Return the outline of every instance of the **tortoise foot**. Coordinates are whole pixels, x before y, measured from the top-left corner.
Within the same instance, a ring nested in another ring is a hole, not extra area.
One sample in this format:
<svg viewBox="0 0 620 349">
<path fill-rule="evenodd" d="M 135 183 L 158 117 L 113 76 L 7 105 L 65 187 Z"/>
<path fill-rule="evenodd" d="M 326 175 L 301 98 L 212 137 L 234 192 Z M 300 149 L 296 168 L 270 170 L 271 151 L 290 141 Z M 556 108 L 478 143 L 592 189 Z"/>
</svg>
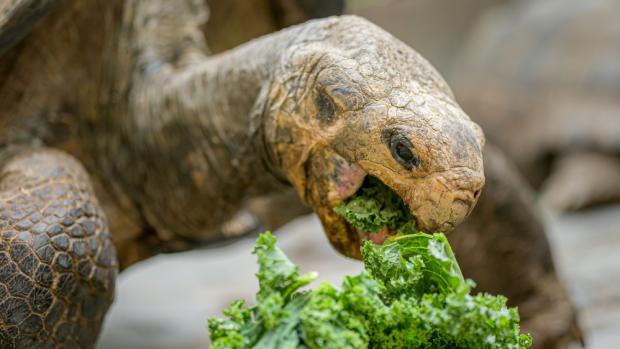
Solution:
<svg viewBox="0 0 620 349">
<path fill-rule="evenodd" d="M 104 315 L 113 299 L 117 265 L 114 248 L 111 242 L 104 216 L 93 194 L 86 172 L 76 160 L 61 152 L 42 149 L 25 149 L 2 153 L 4 161 L 0 169 L 0 348 L 94 348 Z"/>
</svg>

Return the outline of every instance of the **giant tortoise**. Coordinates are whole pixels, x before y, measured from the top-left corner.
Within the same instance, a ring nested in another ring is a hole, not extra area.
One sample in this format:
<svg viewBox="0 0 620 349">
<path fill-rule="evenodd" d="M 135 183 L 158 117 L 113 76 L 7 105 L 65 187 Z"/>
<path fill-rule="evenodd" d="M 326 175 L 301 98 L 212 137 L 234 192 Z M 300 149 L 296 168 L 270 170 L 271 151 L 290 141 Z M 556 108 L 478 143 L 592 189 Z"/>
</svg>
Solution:
<svg viewBox="0 0 620 349">
<path fill-rule="evenodd" d="M 420 230 L 449 232 L 471 212 L 483 187 L 483 133 L 458 106 L 450 90 L 438 73 L 418 53 L 367 21 L 352 15 L 315 20 L 259 38 L 220 54 L 209 56 L 202 27 L 208 13 L 202 0 L 13 0 L 0 4 L 0 301 L 0 346 L 20 348 L 93 348 L 102 320 L 112 300 L 117 271 L 159 252 L 175 251 L 227 239 L 220 228 L 249 200 L 293 187 L 300 199 L 317 213 L 333 246 L 343 254 L 358 258 L 361 233 L 350 226 L 331 209 L 356 192 L 366 175 L 373 175 L 396 191 L 409 206 Z M 540 327 L 552 344 L 566 342 L 575 316 L 553 271 L 545 238 L 538 230 L 526 237 L 517 229 L 514 237 L 505 240 L 502 230 L 492 237 L 505 242 L 498 250 L 488 249 L 489 261 L 476 252 L 472 264 L 482 268 L 491 263 L 499 271 L 515 271 L 515 279 L 524 274 L 521 296 L 534 302 L 537 312 L 553 319 L 553 333 L 542 320 Z M 507 248 L 522 240 L 528 242 L 511 253 L 523 257 L 524 265 L 503 263 Z M 529 220 L 527 192 L 523 192 L 524 220 Z M 500 162 L 496 177 L 499 184 L 507 180 Z M 493 203 L 499 192 L 492 189 L 484 195 Z"/>
</svg>

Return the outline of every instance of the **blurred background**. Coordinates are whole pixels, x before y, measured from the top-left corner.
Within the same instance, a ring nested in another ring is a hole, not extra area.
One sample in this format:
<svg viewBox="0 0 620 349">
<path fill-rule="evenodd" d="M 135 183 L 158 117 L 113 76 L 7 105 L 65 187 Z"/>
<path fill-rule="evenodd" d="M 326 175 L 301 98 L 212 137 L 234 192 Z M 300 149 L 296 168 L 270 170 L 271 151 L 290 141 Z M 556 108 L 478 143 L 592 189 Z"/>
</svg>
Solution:
<svg viewBox="0 0 620 349">
<path fill-rule="evenodd" d="M 620 238 L 620 110 L 620 1 L 614 0 L 348 0 L 345 5 L 339 1 L 283 0 L 206 0 L 212 12 L 204 32 L 213 53 L 224 51 L 250 39 L 299 22 L 344 11 L 367 18 L 416 49 L 432 63 L 449 82 L 465 111 L 483 127 L 488 140 L 503 150 L 536 193 L 547 224 L 547 232 L 560 278 L 564 281 L 578 312 L 588 348 L 617 348 L 620 340 Z M 240 298 L 252 300 L 257 289 L 254 274 L 257 270 L 254 257 L 250 254 L 256 234 L 233 243 L 184 253 L 159 256 L 131 267 L 121 275 L 115 304 L 108 316 L 98 348 L 208 348 L 206 317 L 217 315 L 232 301 Z M 316 218 L 308 214 L 277 230 L 282 248 L 304 271 L 317 270 L 322 279 L 337 284 L 345 274 L 357 273 L 362 268 L 361 263 L 339 256 L 329 245 Z"/>
</svg>

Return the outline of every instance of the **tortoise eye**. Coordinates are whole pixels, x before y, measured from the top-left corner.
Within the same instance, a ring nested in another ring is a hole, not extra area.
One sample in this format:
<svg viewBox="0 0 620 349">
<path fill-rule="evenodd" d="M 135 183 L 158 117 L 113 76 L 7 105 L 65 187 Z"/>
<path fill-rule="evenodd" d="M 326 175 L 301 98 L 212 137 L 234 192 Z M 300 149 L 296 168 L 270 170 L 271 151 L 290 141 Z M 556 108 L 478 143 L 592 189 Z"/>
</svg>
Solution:
<svg viewBox="0 0 620 349">
<path fill-rule="evenodd" d="M 332 100 L 325 92 L 322 91 L 318 93 L 315 101 L 317 106 L 318 112 L 318 119 L 322 122 L 331 122 L 335 115 L 335 106 Z"/>
<path fill-rule="evenodd" d="M 419 158 L 414 155 L 413 151 L 413 147 L 409 141 L 409 140 L 403 137 L 398 137 L 392 137 L 390 144 L 390 149 L 393 157 L 396 160 L 407 169 L 410 170 L 414 167 L 419 166 L 420 162 Z"/>
</svg>

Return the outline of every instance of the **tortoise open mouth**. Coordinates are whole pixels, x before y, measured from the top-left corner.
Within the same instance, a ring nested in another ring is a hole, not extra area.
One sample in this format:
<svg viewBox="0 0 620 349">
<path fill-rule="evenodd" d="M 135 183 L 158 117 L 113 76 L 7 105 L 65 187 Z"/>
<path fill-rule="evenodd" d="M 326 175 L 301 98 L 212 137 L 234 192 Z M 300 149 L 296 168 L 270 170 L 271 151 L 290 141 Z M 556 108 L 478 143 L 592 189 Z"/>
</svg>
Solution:
<svg viewBox="0 0 620 349">
<path fill-rule="evenodd" d="M 358 245 L 364 240 L 370 240 L 377 244 L 383 243 L 388 237 L 402 233 L 411 233 L 416 232 L 416 219 L 410 208 L 394 189 L 390 187 L 377 177 L 365 174 L 361 178 L 357 178 L 357 190 L 341 200 L 332 207 L 330 213 L 334 215 L 339 224 L 346 232 L 346 236 L 357 241 L 354 245 Z"/>
<path fill-rule="evenodd" d="M 434 205 L 418 205 L 419 197 L 412 186 L 423 186 L 420 190 L 425 193 L 444 188 L 431 181 L 431 187 L 427 182 L 416 180 L 401 180 L 397 178 L 383 177 L 393 175 L 363 164 L 345 161 L 343 158 L 335 156 L 323 156 L 312 166 L 307 166 L 307 174 L 301 191 L 306 203 L 310 205 L 321 221 L 324 230 L 332 246 L 341 253 L 349 257 L 361 259 L 360 246 L 364 240 L 370 240 L 380 245 L 389 237 L 402 232 L 405 227 L 411 232 L 417 232 L 416 227 L 426 230 L 435 226 L 434 221 L 424 222 L 422 216 L 433 218 L 436 209 Z M 350 219 L 357 214 L 361 214 L 361 219 Z M 349 209 L 349 216 L 345 212 L 344 205 Z M 361 221 L 369 224 L 357 224 Z M 371 205 L 364 208 L 364 203 Z"/>
</svg>

